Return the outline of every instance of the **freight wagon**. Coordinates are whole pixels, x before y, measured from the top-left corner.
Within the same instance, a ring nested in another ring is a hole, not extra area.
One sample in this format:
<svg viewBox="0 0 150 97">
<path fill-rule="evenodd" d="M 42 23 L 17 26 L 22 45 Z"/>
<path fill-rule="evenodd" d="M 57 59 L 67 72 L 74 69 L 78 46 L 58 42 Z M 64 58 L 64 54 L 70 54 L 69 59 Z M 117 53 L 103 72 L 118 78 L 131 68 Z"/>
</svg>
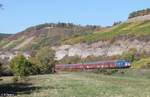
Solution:
<svg viewBox="0 0 150 97">
<path fill-rule="evenodd" d="M 92 62 L 86 63 L 72 64 L 56 64 L 55 67 L 55 71 L 69 71 L 80 70 L 84 70 L 97 69 L 99 68 L 104 69 L 102 68 L 107 69 L 124 68 L 129 68 L 131 65 L 129 61 L 123 60 L 115 60 L 111 61 L 106 61 Z"/>
</svg>

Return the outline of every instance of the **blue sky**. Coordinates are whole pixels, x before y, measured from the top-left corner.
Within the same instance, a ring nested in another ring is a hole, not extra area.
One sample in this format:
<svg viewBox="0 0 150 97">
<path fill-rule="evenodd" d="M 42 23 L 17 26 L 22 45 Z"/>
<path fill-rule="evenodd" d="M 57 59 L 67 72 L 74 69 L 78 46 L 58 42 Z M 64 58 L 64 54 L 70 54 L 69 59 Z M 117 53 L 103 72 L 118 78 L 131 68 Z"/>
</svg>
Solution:
<svg viewBox="0 0 150 97">
<path fill-rule="evenodd" d="M 0 0 L 0 3 L 4 4 L 4 10 L 0 10 L 0 33 L 16 33 L 21 31 L 28 27 L 39 24 L 49 22 L 47 23 L 54 22 L 72 22 L 72 23 L 85 25 L 86 24 L 93 24 L 105 26 L 110 25 L 115 21 L 120 21 L 118 20 L 125 21 L 127 18 L 129 13 L 140 9 L 150 8 L 150 0 Z"/>
</svg>

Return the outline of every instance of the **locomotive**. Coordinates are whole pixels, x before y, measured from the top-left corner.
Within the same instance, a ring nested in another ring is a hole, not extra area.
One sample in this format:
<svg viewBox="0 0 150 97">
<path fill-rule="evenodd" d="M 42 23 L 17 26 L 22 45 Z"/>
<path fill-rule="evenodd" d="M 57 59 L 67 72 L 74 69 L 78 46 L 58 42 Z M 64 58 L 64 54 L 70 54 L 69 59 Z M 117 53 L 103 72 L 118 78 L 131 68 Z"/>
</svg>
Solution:
<svg viewBox="0 0 150 97">
<path fill-rule="evenodd" d="M 111 69 L 124 68 L 128 68 L 132 65 L 131 64 L 129 61 L 123 60 L 114 60 L 110 61 L 103 61 L 93 62 L 85 63 L 71 64 L 56 64 L 55 67 L 55 71 L 66 71 L 70 70 L 68 71 L 81 70 L 85 70 L 96 69 L 100 69 L 98 68 L 103 69 Z"/>
</svg>

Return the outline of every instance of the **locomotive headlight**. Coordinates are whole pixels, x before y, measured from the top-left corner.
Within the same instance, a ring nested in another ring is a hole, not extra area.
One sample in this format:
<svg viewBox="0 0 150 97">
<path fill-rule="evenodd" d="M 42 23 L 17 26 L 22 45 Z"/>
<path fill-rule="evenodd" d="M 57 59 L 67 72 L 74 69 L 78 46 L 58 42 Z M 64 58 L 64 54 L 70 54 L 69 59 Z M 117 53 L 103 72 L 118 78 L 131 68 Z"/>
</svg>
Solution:
<svg viewBox="0 0 150 97">
<path fill-rule="evenodd" d="M 128 62 L 128 66 L 131 66 L 130 62 L 129 64 Z"/>
<path fill-rule="evenodd" d="M 127 66 L 131 66 L 131 65 L 128 61 Z"/>
<path fill-rule="evenodd" d="M 130 66 L 130 64 L 131 63 L 127 62 L 126 61 L 125 66 Z"/>
</svg>

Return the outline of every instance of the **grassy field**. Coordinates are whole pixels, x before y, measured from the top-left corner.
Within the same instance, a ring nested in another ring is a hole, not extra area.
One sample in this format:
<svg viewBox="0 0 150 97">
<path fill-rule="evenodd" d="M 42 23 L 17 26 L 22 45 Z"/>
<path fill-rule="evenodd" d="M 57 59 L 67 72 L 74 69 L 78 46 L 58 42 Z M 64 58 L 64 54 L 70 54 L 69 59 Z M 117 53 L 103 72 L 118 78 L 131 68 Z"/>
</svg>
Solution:
<svg viewBox="0 0 150 97">
<path fill-rule="evenodd" d="M 7 93 L 11 93 L 16 95 L 16 97 L 150 97 L 150 72 L 148 72 L 146 76 L 144 75 L 138 76 L 137 77 L 138 73 L 132 73 L 127 71 L 125 74 L 120 74 L 110 75 L 112 76 L 97 74 L 93 73 L 79 72 L 75 73 L 75 72 L 50 75 L 46 75 L 32 76 L 28 78 L 30 79 L 27 84 L 23 83 L 13 84 L 11 82 L 11 77 L 6 77 L 1 81 L 0 82 L 0 90 L 1 94 Z M 145 73 L 140 73 L 143 74 Z"/>
</svg>

